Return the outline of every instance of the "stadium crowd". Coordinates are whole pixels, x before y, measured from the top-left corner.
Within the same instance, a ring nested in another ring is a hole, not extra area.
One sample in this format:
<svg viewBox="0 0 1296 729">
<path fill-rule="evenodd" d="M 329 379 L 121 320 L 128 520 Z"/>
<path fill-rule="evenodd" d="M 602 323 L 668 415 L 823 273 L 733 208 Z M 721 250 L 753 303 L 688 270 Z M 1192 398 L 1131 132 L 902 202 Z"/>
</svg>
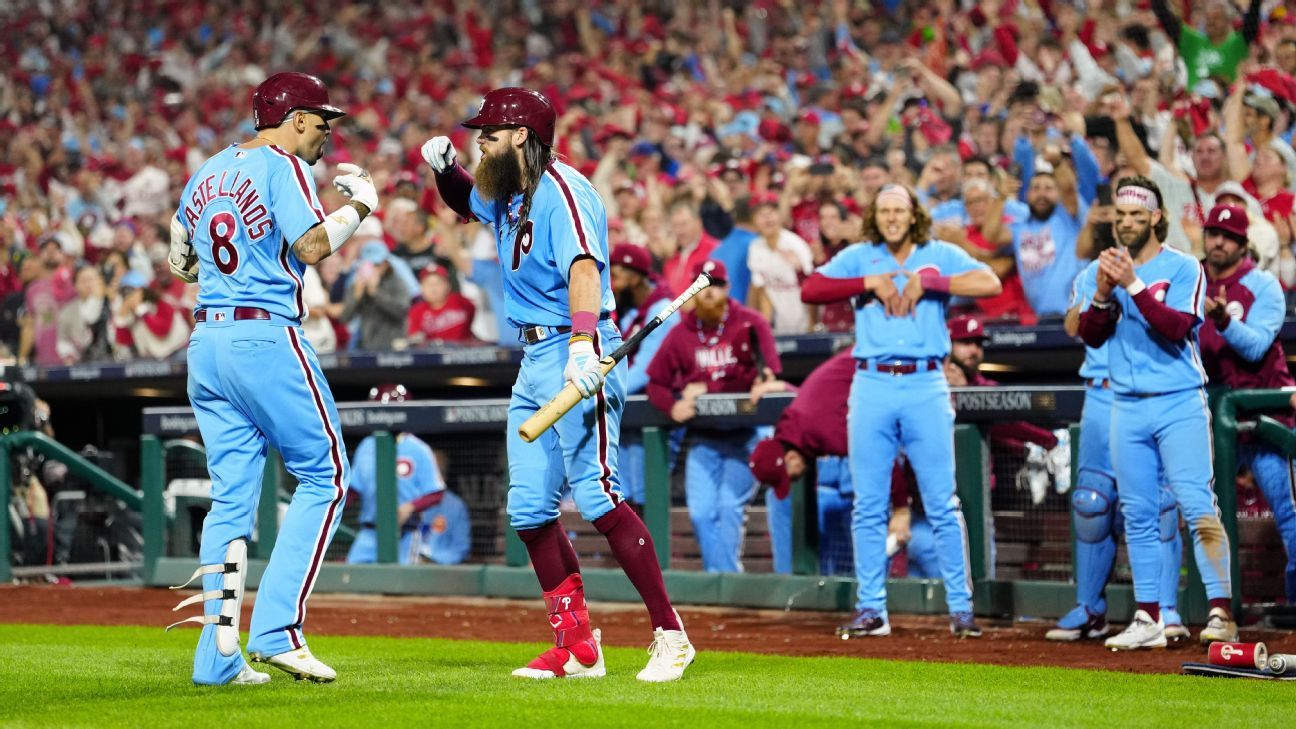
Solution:
<svg viewBox="0 0 1296 729">
<path fill-rule="evenodd" d="M 1098 2 L 1082 4 L 1028 0 L 916 3 L 557 2 L 343 6 L 328 23 L 299 34 L 313 4 L 243 3 L 235 9 L 146 2 L 133 5 L 13 2 L 0 9 L 8 34 L 0 50 L 9 70 L 0 79 L 0 340 L 8 356 L 40 364 L 173 356 L 186 344 L 194 291 L 165 274 L 165 231 L 183 182 L 200 162 L 224 145 L 253 136 L 247 106 L 252 87 L 272 71 L 300 67 L 321 75 L 350 116 L 337 125 L 318 178 L 327 180 L 337 162 L 362 161 L 393 202 L 363 227 L 356 242 L 307 277 L 308 333 L 318 350 L 406 348 L 444 342 L 518 344 L 496 318 L 502 297 L 492 235 L 478 225 L 462 225 L 440 201 L 417 149 L 429 130 L 455 128 L 490 87 L 517 83 L 543 91 L 560 110 L 557 149 L 596 184 L 610 211 L 612 242 L 643 246 L 668 291 L 679 292 L 700 262 L 713 256 L 730 270 L 732 298 L 761 312 L 777 334 L 850 330 L 849 306 L 805 307 L 797 295 L 804 276 L 860 237 L 860 212 L 886 181 L 913 184 L 933 213 L 935 233 L 989 262 L 1005 283 L 1003 294 L 968 305 L 983 317 L 1033 321 L 1064 314 L 1070 285 L 1097 236 L 1110 235 L 1110 185 L 1119 170 L 1149 173 L 1174 203 L 1169 244 L 1201 255 L 1203 213 L 1229 194 L 1253 210 L 1252 242 L 1263 267 L 1296 286 L 1292 183 L 1296 170 L 1288 123 L 1296 93 L 1296 18 L 1283 3 Z M 476 156 L 469 129 L 454 137 L 463 160 Z"/>
</svg>

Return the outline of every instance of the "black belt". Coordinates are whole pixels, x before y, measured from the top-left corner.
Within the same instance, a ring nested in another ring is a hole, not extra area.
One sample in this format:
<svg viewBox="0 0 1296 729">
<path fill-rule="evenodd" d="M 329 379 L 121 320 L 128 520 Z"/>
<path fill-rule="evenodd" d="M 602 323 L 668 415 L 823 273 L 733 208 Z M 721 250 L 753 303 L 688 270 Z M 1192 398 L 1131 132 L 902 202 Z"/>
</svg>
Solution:
<svg viewBox="0 0 1296 729">
<path fill-rule="evenodd" d="M 940 360 L 933 359 L 921 360 L 905 360 L 883 361 L 865 359 L 856 361 L 859 370 L 870 370 L 895 376 L 937 370 L 941 365 Z"/>
<path fill-rule="evenodd" d="M 520 342 L 529 345 L 542 341 L 555 334 L 563 334 L 571 332 L 571 326 L 550 326 L 529 324 L 519 328 L 518 338 Z M 599 316 L 599 321 L 605 321 L 611 318 L 611 312 L 604 312 Z"/>
<path fill-rule="evenodd" d="M 271 316 L 269 312 L 260 308 L 250 307 L 235 307 L 233 311 L 233 318 L 235 321 L 248 320 L 270 320 Z M 200 323 L 206 322 L 207 317 L 207 313 L 206 309 L 198 309 L 194 314 L 194 321 Z"/>
</svg>

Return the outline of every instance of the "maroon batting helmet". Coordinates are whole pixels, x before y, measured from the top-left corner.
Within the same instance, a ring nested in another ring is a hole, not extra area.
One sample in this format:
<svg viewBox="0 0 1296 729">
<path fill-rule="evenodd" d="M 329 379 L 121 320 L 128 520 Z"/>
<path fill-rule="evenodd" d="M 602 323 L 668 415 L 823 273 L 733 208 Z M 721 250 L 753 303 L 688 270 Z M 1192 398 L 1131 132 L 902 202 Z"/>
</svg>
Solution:
<svg viewBox="0 0 1296 729">
<path fill-rule="evenodd" d="M 556 123 L 556 112 L 546 97 L 538 92 L 529 89 L 514 87 L 506 87 L 490 91 L 485 95 L 478 113 L 472 118 L 462 123 L 464 127 L 476 129 L 492 126 L 524 126 L 530 128 L 540 141 L 547 146 L 553 146 Z"/>
<path fill-rule="evenodd" d="M 372 388 L 369 393 L 369 400 L 375 402 L 383 403 L 398 402 L 405 402 L 409 397 L 409 393 L 403 385 L 392 383 L 388 383 L 378 385 Z"/>
<path fill-rule="evenodd" d="M 254 124 L 257 130 L 277 126 L 283 122 L 293 110 L 307 110 L 318 114 L 326 120 L 344 116 L 346 112 L 330 104 L 327 86 L 316 76 L 297 72 L 283 72 L 272 75 L 259 85 L 252 95 Z"/>
</svg>

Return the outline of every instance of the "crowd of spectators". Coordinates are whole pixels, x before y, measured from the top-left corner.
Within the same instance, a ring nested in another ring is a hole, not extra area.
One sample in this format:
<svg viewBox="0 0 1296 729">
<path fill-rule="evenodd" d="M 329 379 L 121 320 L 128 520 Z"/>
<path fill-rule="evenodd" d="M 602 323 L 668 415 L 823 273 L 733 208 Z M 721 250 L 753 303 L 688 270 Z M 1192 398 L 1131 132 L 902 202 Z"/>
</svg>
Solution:
<svg viewBox="0 0 1296 729">
<path fill-rule="evenodd" d="M 1169 244 L 1201 254 L 1201 213 L 1229 193 L 1254 209 L 1252 239 L 1261 263 L 1294 288 L 1292 111 L 1296 96 L 1296 13 L 1283 1 L 1177 1 L 939 0 L 934 2 L 577 0 L 395 3 L 241 2 L 196 6 L 147 0 L 135 3 L 16 2 L 0 5 L 4 73 L 0 81 L 0 355 L 41 364 L 176 356 L 188 338 L 194 289 L 166 275 L 166 231 L 181 188 L 197 165 L 222 147 L 251 137 L 250 90 L 272 72 L 292 69 L 320 75 L 348 116 L 336 123 L 326 156 L 314 169 L 326 210 L 342 203 L 327 182 L 338 162 L 367 166 L 384 194 L 383 210 L 305 280 L 309 335 L 318 350 L 423 347 L 440 341 L 516 344 L 514 332 L 497 320 L 502 296 L 493 235 L 477 224 L 463 224 L 440 201 L 417 149 L 430 135 L 452 131 L 462 161 L 476 161 L 473 133 L 458 126 L 490 87 L 522 84 L 545 93 L 559 111 L 556 150 L 594 182 L 609 210 L 611 242 L 644 246 L 663 285 L 677 294 L 708 257 L 727 265 L 733 298 L 768 318 L 775 334 L 851 330 L 850 306 L 807 307 L 799 301 L 799 281 L 860 235 L 861 211 L 888 180 L 914 185 L 933 213 L 934 233 L 990 263 L 1005 283 L 1002 295 L 969 305 L 981 316 L 1032 322 L 1064 313 L 1072 280 L 1098 236 L 1110 235 L 1110 184 L 1127 171 L 1150 173 L 1172 202 Z"/>
</svg>

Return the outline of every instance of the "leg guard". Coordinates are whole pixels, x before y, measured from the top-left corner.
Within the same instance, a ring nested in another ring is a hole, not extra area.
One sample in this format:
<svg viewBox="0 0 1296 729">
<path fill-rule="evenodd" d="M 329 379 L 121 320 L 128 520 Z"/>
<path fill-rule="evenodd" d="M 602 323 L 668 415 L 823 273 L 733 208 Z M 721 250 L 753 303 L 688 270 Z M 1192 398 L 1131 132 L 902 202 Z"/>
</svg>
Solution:
<svg viewBox="0 0 1296 729">
<path fill-rule="evenodd" d="M 225 684 L 236 680 L 247 667 L 240 650 L 240 623 L 246 573 L 246 540 L 236 538 L 227 545 L 224 563 L 200 566 L 187 582 L 170 589 L 182 589 L 198 578 L 202 577 L 203 591 L 180 602 L 173 611 L 202 602 L 205 614 L 184 619 L 168 626 L 166 631 L 185 623 L 197 623 L 204 626 L 195 655 L 193 679 L 196 684 Z"/>
<path fill-rule="evenodd" d="M 1085 608 L 1089 615 L 1105 615 L 1106 607 L 1104 589 L 1110 575 L 1116 552 L 1113 529 L 1116 518 L 1116 504 L 1114 484 L 1107 478 L 1087 471 L 1080 474 L 1080 483 L 1072 493 L 1073 521 L 1076 538 L 1075 549 L 1077 603 Z"/>
<path fill-rule="evenodd" d="M 514 671 L 512 675 L 530 678 L 581 677 L 601 677 L 605 675 L 600 631 L 591 630 L 581 576 L 577 573 L 568 576 L 556 589 L 544 593 L 550 624 L 555 636 L 555 647 L 543 653 L 524 667 Z"/>
</svg>

